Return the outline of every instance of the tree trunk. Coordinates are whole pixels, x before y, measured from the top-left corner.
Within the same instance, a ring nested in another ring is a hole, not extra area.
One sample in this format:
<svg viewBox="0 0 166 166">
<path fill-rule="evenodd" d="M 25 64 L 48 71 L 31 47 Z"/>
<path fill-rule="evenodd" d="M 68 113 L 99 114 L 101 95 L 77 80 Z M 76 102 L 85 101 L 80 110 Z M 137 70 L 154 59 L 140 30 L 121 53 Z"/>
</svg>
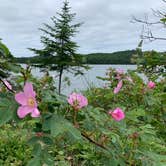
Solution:
<svg viewBox="0 0 166 166">
<path fill-rule="evenodd" d="M 63 70 L 63 66 L 60 70 L 59 77 L 59 81 L 58 92 L 60 96 L 61 93 L 61 88 L 62 78 Z"/>
</svg>

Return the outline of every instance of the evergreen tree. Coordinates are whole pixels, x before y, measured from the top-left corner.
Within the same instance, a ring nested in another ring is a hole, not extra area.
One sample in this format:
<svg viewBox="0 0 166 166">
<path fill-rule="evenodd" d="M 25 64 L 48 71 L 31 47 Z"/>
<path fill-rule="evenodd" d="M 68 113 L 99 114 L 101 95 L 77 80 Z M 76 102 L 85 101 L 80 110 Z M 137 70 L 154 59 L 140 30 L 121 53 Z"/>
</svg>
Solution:
<svg viewBox="0 0 166 166">
<path fill-rule="evenodd" d="M 59 73 L 59 84 L 58 89 L 59 95 L 61 91 L 61 89 L 62 75 L 65 69 L 66 70 L 71 72 L 74 74 L 83 74 L 80 67 L 87 67 L 82 64 L 82 58 L 79 54 L 75 54 L 78 47 L 76 43 L 77 42 L 72 41 L 73 36 L 74 37 L 78 27 L 80 27 L 81 23 L 76 24 L 72 24 L 72 22 L 75 16 L 75 13 L 70 13 L 70 11 L 69 2 L 65 1 L 64 0 L 64 4 L 62 8 L 61 13 L 57 13 L 58 17 L 53 16 L 51 19 L 53 23 L 53 25 L 44 24 L 44 28 L 39 29 L 43 32 L 44 32 L 44 36 L 41 36 L 41 42 L 44 46 L 44 48 L 39 50 L 37 49 L 29 49 L 32 50 L 35 54 L 46 57 L 43 65 L 42 63 L 42 67 L 49 67 L 50 70 L 57 70 Z"/>
</svg>

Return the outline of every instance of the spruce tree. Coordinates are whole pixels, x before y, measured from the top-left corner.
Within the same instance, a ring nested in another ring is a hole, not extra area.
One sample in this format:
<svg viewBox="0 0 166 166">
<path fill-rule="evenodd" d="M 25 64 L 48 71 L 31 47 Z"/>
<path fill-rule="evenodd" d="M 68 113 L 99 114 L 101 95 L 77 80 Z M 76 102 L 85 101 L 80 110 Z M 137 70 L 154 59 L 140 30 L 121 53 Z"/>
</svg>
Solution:
<svg viewBox="0 0 166 166">
<path fill-rule="evenodd" d="M 35 54 L 46 57 L 42 65 L 42 67 L 49 67 L 50 70 L 54 70 L 58 71 L 59 75 L 59 82 L 58 89 L 59 95 L 61 92 L 62 75 L 64 71 L 65 70 L 69 71 L 75 74 L 83 74 L 80 67 L 86 67 L 86 66 L 82 64 L 82 58 L 78 53 L 77 55 L 76 51 L 78 47 L 76 42 L 72 41 L 72 40 L 75 35 L 77 31 L 77 28 L 80 27 L 81 23 L 76 24 L 72 24 L 74 18 L 76 14 L 70 12 L 69 2 L 65 1 L 64 0 L 63 5 L 63 6 L 60 13 L 57 13 L 57 17 L 53 16 L 51 19 L 53 24 L 52 25 L 44 24 L 44 28 L 39 29 L 45 34 L 41 37 L 41 42 L 44 46 L 44 48 L 39 50 L 37 49 L 31 49 Z"/>
</svg>

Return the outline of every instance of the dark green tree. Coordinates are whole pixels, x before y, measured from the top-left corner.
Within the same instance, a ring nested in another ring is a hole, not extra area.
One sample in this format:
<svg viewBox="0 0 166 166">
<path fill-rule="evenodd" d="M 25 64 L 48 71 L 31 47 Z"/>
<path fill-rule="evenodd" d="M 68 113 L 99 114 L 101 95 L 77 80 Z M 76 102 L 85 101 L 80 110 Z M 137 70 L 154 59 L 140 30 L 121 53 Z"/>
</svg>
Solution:
<svg viewBox="0 0 166 166">
<path fill-rule="evenodd" d="M 3 44 L 1 40 L 3 39 L 0 39 L 0 79 L 5 78 L 9 76 L 11 71 L 14 72 L 18 72 L 20 68 L 18 67 L 20 66 L 15 63 L 13 55 L 11 53 L 5 44 Z"/>
<path fill-rule="evenodd" d="M 78 47 L 77 43 L 73 41 L 72 40 L 75 35 L 77 31 L 77 28 L 80 27 L 81 23 L 76 24 L 72 24 L 75 14 L 70 12 L 69 2 L 65 1 L 64 2 L 62 9 L 60 13 L 57 13 L 58 17 L 53 16 L 51 19 L 53 24 L 52 25 L 44 24 L 44 28 L 39 29 L 45 34 L 41 37 L 41 42 L 44 46 L 44 48 L 39 50 L 40 49 L 29 48 L 36 54 L 45 57 L 45 59 L 41 67 L 48 67 L 50 71 L 51 70 L 55 70 L 58 71 L 59 75 L 59 83 L 58 87 L 59 95 L 61 92 L 62 75 L 64 71 L 65 70 L 66 70 L 73 73 L 74 74 L 83 74 L 80 67 L 84 67 L 86 68 L 87 66 L 82 64 L 82 58 L 78 53 L 77 55 L 76 51 Z"/>
</svg>

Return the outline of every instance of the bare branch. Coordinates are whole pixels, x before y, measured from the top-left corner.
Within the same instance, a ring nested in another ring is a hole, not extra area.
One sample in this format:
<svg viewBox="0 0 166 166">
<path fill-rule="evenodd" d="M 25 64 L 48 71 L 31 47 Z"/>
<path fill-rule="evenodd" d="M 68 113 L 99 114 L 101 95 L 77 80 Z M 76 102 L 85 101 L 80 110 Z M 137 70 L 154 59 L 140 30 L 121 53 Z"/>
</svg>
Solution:
<svg viewBox="0 0 166 166">
<path fill-rule="evenodd" d="M 135 23 L 139 23 L 143 24 L 143 26 L 142 31 L 140 36 L 142 40 L 146 40 L 147 39 L 151 42 L 155 40 L 164 40 L 165 42 L 166 38 L 166 37 L 157 37 L 153 35 L 152 31 L 152 27 L 159 27 L 157 26 L 162 25 L 163 28 L 166 28 L 166 22 L 164 21 L 166 17 L 166 13 L 165 11 L 157 10 L 152 9 L 152 11 L 153 15 L 158 19 L 155 21 L 149 21 L 148 15 L 146 15 L 145 14 L 144 19 L 139 19 L 134 16 L 132 17 L 132 21 L 130 22 Z M 165 3 L 166 3 L 166 0 L 161 0 Z"/>
<path fill-rule="evenodd" d="M 148 25 L 160 24 L 161 22 L 162 21 L 150 22 L 148 21 L 148 17 L 146 15 L 144 20 L 139 19 L 134 16 L 132 16 L 132 21 L 130 22 L 134 23 L 138 23 L 137 22 Z"/>
<path fill-rule="evenodd" d="M 149 39 L 150 41 L 159 40 L 166 40 L 166 38 L 156 37 L 155 37 L 151 35 L 152 36 L 145 35 L 141 35 L 141 39 Z"/>
</svg>

